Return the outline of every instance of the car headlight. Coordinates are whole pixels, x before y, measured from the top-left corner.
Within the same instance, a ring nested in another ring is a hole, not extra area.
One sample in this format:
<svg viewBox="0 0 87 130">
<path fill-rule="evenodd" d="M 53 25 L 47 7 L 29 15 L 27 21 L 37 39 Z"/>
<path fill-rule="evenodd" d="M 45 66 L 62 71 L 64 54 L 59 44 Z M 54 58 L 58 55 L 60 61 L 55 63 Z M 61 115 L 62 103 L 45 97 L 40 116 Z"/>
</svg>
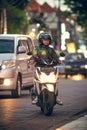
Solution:
<svg viewBox="0 0 87 130">
<path fill-rule="evenodd" d="M 87 63 L 85 66 L 85 69 L 87 69 Z"/>
<path fill-rule="evenodd" d="M 71 69 L 72 67 L 68 65 L 66 65 L 65 68 L 67 69 Z"/>
<path fill-rule="evenodd" d="M 5 69 L 10 68 L 15 66 L 15 60 L 5 60 L 7 61 L 3 61 L 2 64 L 2 69 Z"/>
</svg>

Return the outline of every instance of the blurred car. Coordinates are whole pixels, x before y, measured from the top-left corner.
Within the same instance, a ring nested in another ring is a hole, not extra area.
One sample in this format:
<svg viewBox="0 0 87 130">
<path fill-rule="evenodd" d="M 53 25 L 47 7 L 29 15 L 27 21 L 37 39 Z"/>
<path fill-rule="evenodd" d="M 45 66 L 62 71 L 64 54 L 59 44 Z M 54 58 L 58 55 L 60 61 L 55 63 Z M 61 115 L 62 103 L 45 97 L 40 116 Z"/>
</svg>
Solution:
<svg viewBox="0 0 87 130">
<path fill-rule="evenodd" d="M 18 34 L 1 34 L 0 37 L 0 91 L 11 91 L 12 98 L 13 97 L 20 97 L 21 95 L 21 90 L 24 89 L 28 89 L 32 87 L 33 85 L 34 71 L 34 66 L 29 64 L 29 58 L 32 56 L 32 52 L 34 48 L 34 45 L 30 37 L 26 35 Z"/>
<path fill-rule="evenodd" d="M 58 70 L 60 75 L 66 74 L 65 73 L 65 66 L 64 62 L 61 64 L 56 66 Z"/>
<path fill-rule="evenodd" d="M 59 54 L 58 57 L 61 62 L 61 64 L 59 64 L 56 66 L 58 70 L 60 75 L 64 75 L 65 73 L 65 62 L 64 64 L 65 58 L 65 53 L 63 52 L 61 52 L 59 57 Z"/>
<path fill-rule="evenodd" d="M 65 62 L 65 78 L 69 77 L 68 76 L 68 75 L 79 74 L 77 73 L 83 74 L 86 78 L 87 76 L 87 62 L 86 61 L 83 53 L 70 53 L 66 55 Z"/>
</svg>

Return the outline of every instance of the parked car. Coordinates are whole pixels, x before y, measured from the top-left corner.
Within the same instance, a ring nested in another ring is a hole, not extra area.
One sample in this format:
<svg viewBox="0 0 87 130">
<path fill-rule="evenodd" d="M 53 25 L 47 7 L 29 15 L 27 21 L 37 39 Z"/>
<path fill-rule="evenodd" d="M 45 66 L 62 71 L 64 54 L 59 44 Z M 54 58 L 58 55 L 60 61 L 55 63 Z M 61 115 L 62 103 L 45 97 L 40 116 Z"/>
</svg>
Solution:
<svg viewBox="0 0 87 130">
<path fill-rule="evenodd" d="M 65 59 L 65 77 L 66 79 L 68 75 L 79 74 L 77 73 L 83 74 L 86 78 L 87 76 L 87 64 L 83 53 L 71 53 L 67 54 L 67 55 Z"/>
<path fill-rule="evenodd" d="M 31 54 L 33 53 L 31 53 L 34 48 L 34 45 L 30 37 L 26 36 L 27 35 L 15 34 L 1 34 L 0 37 L 0 91 L 11 91 L 12 96 L 15 97 L 20 97 L 21 95 L 21 90 L 24 89 L 28 88 L 28 89 L 33 86 L 33 80 L 34 70 L 34 66 L 29 64 L 29 59 L 32 55 Z"/>
</svg>

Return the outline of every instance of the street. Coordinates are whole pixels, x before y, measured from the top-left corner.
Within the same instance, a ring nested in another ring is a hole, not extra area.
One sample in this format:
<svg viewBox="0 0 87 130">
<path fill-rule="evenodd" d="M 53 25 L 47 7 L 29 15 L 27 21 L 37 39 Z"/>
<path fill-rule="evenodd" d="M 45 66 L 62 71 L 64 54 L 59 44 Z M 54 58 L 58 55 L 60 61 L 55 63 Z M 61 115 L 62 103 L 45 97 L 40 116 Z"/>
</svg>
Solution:
<svg viewBox="0 0 87 130">
<path fill-rule="evenodd" d="M 85 114 L 87 114 L 87 79 L 77 80 L 68 79 L 62 78 L 60 77 L 59 83 L 58 88 L 59 86 L 59 98 L 61 98 L 63 102 L 64 105 L 62 106 L 56 105 L 54 108 L 54 110 L 52 116 L 48 117 L 45 116 L 41 113 L 40 108 L 35 105 L 33 105 L 32 106 L 30 97 L 29 92 L 28 90 L 24 91 L 22 91 L 22 95 L 21 98 L 18 99 L 14 98 L 11 97 L 9 92 L 0 92 L 0 130 L 13 130 L 11 129 L 20 130 L 54 130 L 59 127 L 71 121 L 76 119 L 81 116 Z"/>
</svg>

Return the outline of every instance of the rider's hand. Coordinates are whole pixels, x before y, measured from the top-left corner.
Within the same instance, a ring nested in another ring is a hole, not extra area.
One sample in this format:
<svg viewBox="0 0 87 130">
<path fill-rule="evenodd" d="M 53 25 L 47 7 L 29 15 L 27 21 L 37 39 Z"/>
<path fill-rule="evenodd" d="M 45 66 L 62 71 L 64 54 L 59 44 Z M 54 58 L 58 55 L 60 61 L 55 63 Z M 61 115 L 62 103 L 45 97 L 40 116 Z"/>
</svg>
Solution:
<svg viewBox="0 0 87 130">
<path fill-rule="evenodd" d="M 30 64 L 34 64 L 34 60 L 33 59 L 29 61 Z"/>
</svg>

